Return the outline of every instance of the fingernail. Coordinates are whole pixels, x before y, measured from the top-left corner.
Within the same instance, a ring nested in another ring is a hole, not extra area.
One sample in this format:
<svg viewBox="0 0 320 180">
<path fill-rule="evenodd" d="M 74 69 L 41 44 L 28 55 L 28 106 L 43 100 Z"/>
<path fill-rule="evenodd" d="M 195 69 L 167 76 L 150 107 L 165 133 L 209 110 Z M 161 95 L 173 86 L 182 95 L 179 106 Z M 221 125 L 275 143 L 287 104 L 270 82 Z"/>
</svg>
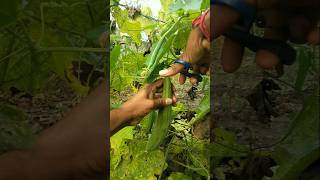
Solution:
<svg viewBox="0 0 320 180">
<path fill-rule="evenodd" d="M 165 75 L 170 71 L 168 69 L 164 69 L 164 70 L 159 71 L 159 75 L 161 76 Z"/>
<path fill-rule="evenodd" d="M 169 98 L 165 100 L 166 104 L 168 105 L 172 104 L 172 99 L 169 99 Z"/>
</svg>

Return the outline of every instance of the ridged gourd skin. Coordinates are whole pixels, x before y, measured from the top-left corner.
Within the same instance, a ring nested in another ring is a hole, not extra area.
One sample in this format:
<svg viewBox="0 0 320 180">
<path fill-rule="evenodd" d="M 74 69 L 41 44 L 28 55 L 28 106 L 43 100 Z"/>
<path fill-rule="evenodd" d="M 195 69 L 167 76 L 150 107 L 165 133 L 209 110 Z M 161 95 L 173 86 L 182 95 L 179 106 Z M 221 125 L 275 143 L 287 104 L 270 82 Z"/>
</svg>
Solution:
<svg viewBox="0 0 320 180">
<path fill-rule="evenodd" d="M 149 138 L 146 149 L 148 151 L 156 150 L 158 148 L 165 138 L 173 118 L 172 117 L 172 105 L 171 105 L 160 108 L 159 110 L 157 118 L 155 121 L 151 131 L 151 135 Z M 172 86 L 171 82 L 170 77 L 165 77 L 164 80 L 163 89 L 163 93 L 162 97 L 165 98 L 172 98 Z"/>
</svg>

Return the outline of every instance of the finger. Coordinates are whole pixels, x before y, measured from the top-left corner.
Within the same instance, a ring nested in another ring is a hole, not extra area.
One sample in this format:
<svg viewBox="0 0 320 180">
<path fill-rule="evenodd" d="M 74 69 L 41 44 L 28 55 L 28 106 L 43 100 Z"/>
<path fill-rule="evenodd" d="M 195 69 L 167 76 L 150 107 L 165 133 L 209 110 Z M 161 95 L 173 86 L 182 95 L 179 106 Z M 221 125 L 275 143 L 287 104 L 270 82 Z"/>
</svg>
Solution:
<svg viewBox="0 0 320 180">
<path fill-rule="evenodd" d="M 159 79 L 150 84 L 148 84 L 145 86 L 145 90 L 148 92 L 149 92 L 157 88 L 158 87 L 162 87 L 163 85 L 163 79 Z"/>
<path fill-rule="evenodd" d="M 146 98 L 152 99 L 154 98 L 154 94 L 158 91 L 157 90 L 163 86 L 163 79 L 159 79 L 154 82 L 150 84 L 146 85 L 146 87 L 142 90 L 145 94 L 148 97 Z"/>
<path fill-rule="evenodd" d="M 308 42 L 313 45 L 319 45 L 320 43 L 320 27 L 318 27 L 314 29 L 309 33 L 308 38 Z"/>
<path fill-rule="evenodd" d="M 179 84 L 181 84 L 181 85 L 185 83 L 186 79 L 185 75 L 181 74 L 180 73 L 179 80 Z"/>
<path fill-rule="evenodd" d="M 162 94 L 161 93 L 158 93 L 154 94 L 154 95 L 153 99 L 157 99 L 162 98 Z"/>
<path fill-rule="evenodd" d="M 234 25 L 240 16 L 240 13 L 239 13 L 231 8 L 227 7 L 228 6 L 211 5 L 210 11 L 211 13 L 211 17 L 214 17 L 210 19 L 211 36 L 214 39 L 218 37 L 233 25 Z M 224 14 L 223 15 L 223 16 L 220 15 Z"/>
<path fill-rule="evenodd" d="M 198 84 L 198 80 L 194 77 L 191 77 L 190 79 L 190 83 L 193 85 L 197 85 Z M 194 66 L 193 70 L 193 74 L 199 74 L 200 72 L 199 67 L 198 66 Z"/>
<path fill-rule="evenodd" d="M 261 68 L 266 69 L 271 69 L 275 67 L 280 61 L 279 57 L 270 52 L 266 50 L 258 50 L 256 54 L 256 62 Z"/>
<path fill-rule="evenodd" d="M 172 76 L 177 74 L 183 70 L 184 69 L 184 65 L 175 63 L 176 64 L 172 64 L 171 67 L 168 68 L 160 71 L 159 74 L 161 76 L 167 77 L 168 76 Z"/>
<path fill-rule="evenodd" d="M 204 47 L 208 52 L 210 49 L 210 41 L 206 39 L 203 39 L 202 42 L 203 49 Z"/>
<path fill-rule="evenodd" d="M 172 104 L 174 106 L 176 106 L 177 100 L 176 96 L 173 96 L 172 101 L 173 101 Z"/>
<path fill-rule="evenodd" d="M 152 94 L 156 93 L 159 89 L 162 89 L 163 85 L 163 79 L 159 79 L 157 80 L 151 84 L 150 83 L 151 88 L 151 92 Z"/>
<path fill-rule="evenodd" d="M 172 105 L 175 106 L 177 101 L 177 100 L 176 96 L 177 97 L 175 85 L 174 87 L 173 83 L 171 87 L 172 89 L 173 94 L 172 97 L 172 102 L 173 100 Z"/>
<path fill-rule="evenodd" d="M 201 74 L 204 75 L 206 75 L 209 69 L 209 67 L 207 67 L 201 66 L 199 69 Z"/>
<path fill-rule="evenodd" d="M 244 51 L 244 49 L 239 43 L 228 38 L 225 38 L 221 56 L 221 61 L 224 72 L 231 73 L 235 72 L 240 66 L 241 64 Z"/>
<path fill-rule="evenodd" d="M 266 27 L 272 27 L 270 28 L 265 28 L 264 34 L 264 38 L 269 39 L 279 40 L 286 41 L 288 37 L 288 33 L 286 29 L 284 27 L 286 26 L 288 18 L 286 14 L 276 10 L 274 10 L 266 12 L 265 16 L 266 22 Z M 269 51 L 265 50 L 258 50 L 256 54 L 256 62 L 261 68 L 266 69 L 271 69 L 275 67 L 280 61 L 279 57 Z"/>
<path fill-rule="evenodd" d="M 171 83 L 171 87 L 174 97 L 176 94 L 176 90 L 175 86 Z"/>
<path fill-rule="evenodd" d="M 170 105 L 174 102 L 173 101 L 171 98 L 157 98 L 159 99 L 154 99 L 153 102 L 153 108 L 158 108 Z"/>
</svg>

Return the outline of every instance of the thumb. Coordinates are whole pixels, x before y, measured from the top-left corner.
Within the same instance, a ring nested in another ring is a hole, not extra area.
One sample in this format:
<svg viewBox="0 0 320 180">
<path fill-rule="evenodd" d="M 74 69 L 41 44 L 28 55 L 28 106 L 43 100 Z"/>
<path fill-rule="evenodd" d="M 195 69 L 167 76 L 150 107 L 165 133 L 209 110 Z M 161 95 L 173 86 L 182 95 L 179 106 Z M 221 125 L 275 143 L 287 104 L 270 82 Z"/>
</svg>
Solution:
<svg viewBox="0 0 320 180">
<path fill-rule="evenodd" d="M 154 101 L 154 107 L 155 109 L 166 106 L 171 105 L 173 102 L 174 101 L 170 98 L 158 98 L 160 99 L 156 99 L 152 100 Z"/>
<path fill-rule="evenodd" d="M 210 41 L 206 40 L 208 39 L 203 39 L 202 42 L 203 49 L 204 47 L 206 50 L 210 50 Z"/>
<path fill-rule="evenodd" d="M 184 68 L 185 67 L 181 64 L 176 64 L 178 63 L 171 65 L 172 66 L 168 68 L 160 71 L 159 74 L 161 76 L 167 77 L 168 76 L 172 76 L 177 74 L 181 72 Z"/>
</svg>

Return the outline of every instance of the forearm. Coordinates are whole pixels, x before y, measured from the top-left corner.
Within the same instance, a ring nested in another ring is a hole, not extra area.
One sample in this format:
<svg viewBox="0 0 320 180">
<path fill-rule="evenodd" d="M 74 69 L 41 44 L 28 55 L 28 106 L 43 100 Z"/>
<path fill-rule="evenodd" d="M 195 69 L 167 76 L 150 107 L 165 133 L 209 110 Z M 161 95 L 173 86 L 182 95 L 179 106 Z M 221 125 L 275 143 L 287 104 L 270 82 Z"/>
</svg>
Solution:
<svg viewBox="0 0 320 180">
<path fill-rule="evenodd" d="M 112 135 L 122 128 L 128 125 L 127 121 L 128 123 L 130 120 L 130 115 L 123 110 L 124 109 L 118 108 L 119 109 L 115 109 L 110 112 L 110 131 L 111 135 Z"/>
<path fill-rule="evenodd" d="M 5 179 L 3 180 L 10 179 L 25 179 L 27 175 L 26 168 L 27 170 L 28 163 L 31 159 L 30 160 L 30 155 L 28 151 L 15 151 L 13 152 L 7 153 L 3 155 L 0 156 L 0 179 Z"/>
<path fill-rule="evenodd" d="M 78 179 L 105 179 L 107 174 L 107 126 L 108 108 L 106 83 L 102 83 L 99 87 L 86 98 L 63 119 L 53 126 L 41 133 L 34 145 L 30 150 L 17 152 L 8 153 L 0 156 L 0 179 L 25 179 L 40 180 L 44 179 L 49 180 Z"/>
</svg>

